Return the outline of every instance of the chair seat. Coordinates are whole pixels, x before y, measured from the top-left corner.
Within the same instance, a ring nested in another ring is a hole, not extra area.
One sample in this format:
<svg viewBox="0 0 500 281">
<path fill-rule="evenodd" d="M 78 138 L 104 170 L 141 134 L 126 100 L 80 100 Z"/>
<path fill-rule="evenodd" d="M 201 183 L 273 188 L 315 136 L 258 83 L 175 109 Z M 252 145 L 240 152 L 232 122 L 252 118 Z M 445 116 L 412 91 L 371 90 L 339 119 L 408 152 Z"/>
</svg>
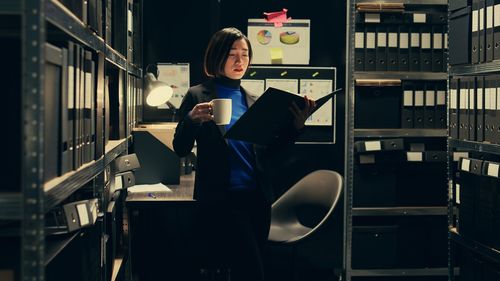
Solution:
<svg viewBox="0 0 500 281">
<path fill-rule="evenodd" d="M 283 243 L 291 243 L 298 240 L 312 230 L 311 228 L 304 226 L 298 223 L 290 223 L 286 224 L 272 224 L 270 230 L 268 240 L 272 242 Z"/>
</svg>

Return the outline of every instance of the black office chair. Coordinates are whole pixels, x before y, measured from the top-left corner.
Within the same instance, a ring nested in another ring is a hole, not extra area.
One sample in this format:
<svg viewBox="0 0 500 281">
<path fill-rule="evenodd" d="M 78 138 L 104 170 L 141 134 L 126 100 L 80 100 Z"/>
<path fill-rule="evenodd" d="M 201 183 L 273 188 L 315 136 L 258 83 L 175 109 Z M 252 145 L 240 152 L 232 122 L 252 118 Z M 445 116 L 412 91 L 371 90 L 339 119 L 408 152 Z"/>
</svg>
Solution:
<svg viewBox="0 0 500 281">
<path fill-rule="evenodd" d="M 293 280 L 297 277 L 295 273 L 297 244 L 317 232 L 328 220 L 331 216 L 339 200 L 342 190 L 343 178 L 339 173 L 329 170 L 317 170 L 306 175 L 275 201 L 272 206 L 271 222 L 270 233 L 268 239 L 272 244 L 289 245 L 293 246 L 292 260 Z M 307 225 L 300 221 L 299 212 L 309 207 L 323 210 L 318 222 L 311 226 Z"/>
</svg>

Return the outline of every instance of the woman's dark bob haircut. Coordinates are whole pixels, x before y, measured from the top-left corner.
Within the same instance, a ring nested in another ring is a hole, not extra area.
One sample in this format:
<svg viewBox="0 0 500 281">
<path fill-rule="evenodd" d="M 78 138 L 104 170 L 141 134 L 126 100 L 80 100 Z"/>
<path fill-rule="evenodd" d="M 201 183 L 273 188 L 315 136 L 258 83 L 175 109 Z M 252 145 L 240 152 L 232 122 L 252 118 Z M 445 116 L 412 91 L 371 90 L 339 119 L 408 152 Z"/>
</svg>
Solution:
<svg viewBox="0 0 500 281">
<path fill-rule="evenodd" d="M 204 60 L 204 70 L 205 74 L 209 77 L 217 77 L 223 75 L 224 71 L 224 67 L 228 57 L 229 53 L 234 42 L 238 40 L 243 39 L 246 41 L 248 48 L 249 61 L 251 62 L 252 58 L 252 50 L 250 42 L 246 36 L 242 32 L 237 29 L 233 27 L 229 27 L 218 31 L 212 36 L 206 50 Z"/>
</svg>

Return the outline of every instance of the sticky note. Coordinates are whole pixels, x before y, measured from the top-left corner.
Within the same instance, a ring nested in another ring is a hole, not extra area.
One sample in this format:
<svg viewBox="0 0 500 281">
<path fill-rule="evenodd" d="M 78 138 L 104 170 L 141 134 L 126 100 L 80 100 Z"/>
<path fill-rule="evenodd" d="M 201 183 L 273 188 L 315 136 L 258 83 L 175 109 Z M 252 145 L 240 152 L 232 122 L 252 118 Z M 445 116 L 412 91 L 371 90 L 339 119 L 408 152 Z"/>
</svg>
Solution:
<svg viewBox="0 0 500 281">
<path fill-rule="evenodd" d="M 283 58 L 283 52 L 282 48 L 270 48 L 271 63 L 274 64 L 282 64 Z"/>
</svg>

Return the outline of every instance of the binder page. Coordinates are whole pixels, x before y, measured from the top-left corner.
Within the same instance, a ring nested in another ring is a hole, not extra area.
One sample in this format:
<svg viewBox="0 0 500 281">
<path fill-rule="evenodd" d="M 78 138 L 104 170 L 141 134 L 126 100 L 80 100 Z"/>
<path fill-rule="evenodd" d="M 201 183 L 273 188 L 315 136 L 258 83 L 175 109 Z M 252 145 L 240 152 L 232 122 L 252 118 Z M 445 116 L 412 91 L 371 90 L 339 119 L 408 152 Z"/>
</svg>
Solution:
<svg viewBox="0 0 500 281">
<path fill-rule="evenodd" d="M 190 86 L 190 74 L 189 63 L 169 64 L 159 63 L 157 66 L 159 71 L 158 80 L 166 83 L 173 88 L 173 94 L 169 101 L 171 103 L 177 108 L 179 108 L 181 103 L 184 96 L 187 92 Z M 159 109 L 168 109 L 167 103 L 162 105 L 158 106 Z"/>
<path fill-rule="evenodd" d="M 298 79 L 266 79 L 266 83 L 265 84 L 266 90 L 270 87 L 296 94 L 298 94 L 299 90 Z"/>
<path fill-rule="evenodd" d="M 316 100 L 332 92 L 333 90 L 333 80 L 304 79 L 300 79 L 300 95 L 302 96 L 307 95 L 311 99 Z M 332 101 L 336 98 L 333 97 L 313 113 L 306 121 L 305 125 L 314 125 L 319 126 L 332 125 Z"/>
<path fill-rule="evenodd" d="M 265 90 L 265 80 L 247 79 L 242 79 L 241 82 L 241 86 L 246 90 L 250 92 L 252 96 L 259 97 L 262 95 Z"/>
</svg>

